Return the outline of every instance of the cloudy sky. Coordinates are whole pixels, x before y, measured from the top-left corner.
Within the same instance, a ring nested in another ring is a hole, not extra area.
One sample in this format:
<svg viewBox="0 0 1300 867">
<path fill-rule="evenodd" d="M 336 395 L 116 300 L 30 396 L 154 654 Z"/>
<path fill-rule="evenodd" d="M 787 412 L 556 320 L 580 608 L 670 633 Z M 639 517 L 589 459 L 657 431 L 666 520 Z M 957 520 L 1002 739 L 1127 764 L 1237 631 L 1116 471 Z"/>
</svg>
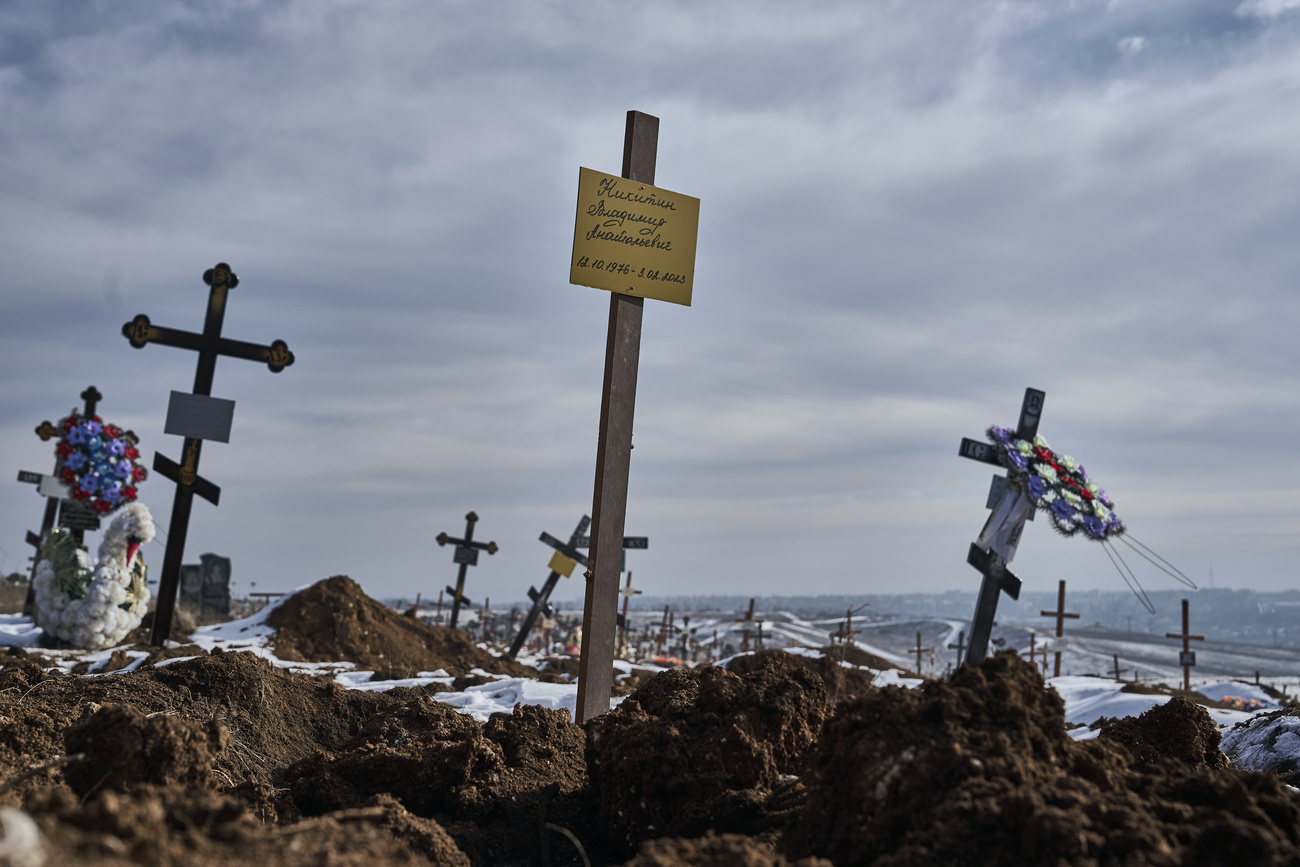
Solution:
<svg viewBox="0 0 1300 867">
<path fill-rule="evenodd" d="M 343 572 L 377 595 L 434 595 L 456 572 L 436 533 L 461 534 L 467 510 L 481 515 L 476 535 L 502 547 L 470 573 L 470 598 L 518 599 L 547 576 L 541 530 L 564 537 L 591 506 L 608 294 L 567 282 L 579 166 L 618 173 L 627 109 L 660 116 L 657 185 L 701 199 L 693 307 L 646 302 L 627 533 L 650 536 L 650 550 L 628 554 L 635 584 L 652 593 L 833 593 L 976 589 L 964 552 L 980 530 L 992 468 L 957 457 L 959 438 L 1014 423 L 1027 385 L 1048 393 L 1040 432 L 1106 486 L 1132 533 L 1203 583 L 1270 590 L 1296 587 L 1300 523 L 1300 4 L 1297 0 L 864 3 L 666 2 L 65 2 L 9 0 L 0 19 L 0 435 L 0 546 L 4 572 L 23 569 L 43 505 L 17 470 L 50 471 L 53 451 L 32 429 L 67 413 L 91 382 L 104 394 L 101 416 L 140 435 L 144 454 L 180 458 L 180 438 L 162 433 L 170 390 L 191 390 L 195 353 L 154 345 L 132 350 L 119 328 L 138 312 L 167 327 L 202 330 L 205 268 L 227 260 L 242 280 L 230 297 L 224 334 L 248 342 L 286 341 L 298 360 L 281 374 L 236 358 L 219 361 L 212 394 L 237 401 L 230 444 L 208 443 L 199 471 L 222 488 L 221 507 L 195 502 L 186 561 L 208 550 L 232 557 L 237 590 L 281 590 Z M 1124 589 L 1099 545 L 1055 536 L 1041 518 L 1029 527 L 1014 566 L 1030 588 Z M 156 473 L 140 491 L 165 531 L 175 486 Z M 1137 575 L 1153 590 L 1179 586 L 1138 560 Z M 581 596 L 577 577 L 557 597 Z M 161 541 L 145 555 L 159 569 Z"/>
</svg>

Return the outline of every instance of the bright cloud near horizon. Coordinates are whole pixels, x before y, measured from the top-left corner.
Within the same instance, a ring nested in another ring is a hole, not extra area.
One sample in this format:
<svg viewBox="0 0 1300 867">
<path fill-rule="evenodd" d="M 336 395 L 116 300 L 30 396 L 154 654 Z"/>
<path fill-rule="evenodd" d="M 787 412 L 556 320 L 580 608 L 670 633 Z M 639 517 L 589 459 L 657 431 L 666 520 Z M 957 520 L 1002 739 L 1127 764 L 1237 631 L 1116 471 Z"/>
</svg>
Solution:
<svg viewBox="0 0 1300 867">
<path fill-rule="evenodd" d="M 501 545 L 469 572 L 469 598 L 517 601 L 547 576 L 542 530 L 564 537 L 591 507 L 608 294 L 567 282 L 579 166 L 617 174 L 627 109 L 661 118 L 656 184 L 701 199 L 693 307 L 646 302 L 626 532 L 650 537 L 650 549 L 628 553 L 635 584 L 651 594 L 831 594 L 976 589 L 979 577 L 964 559 L 983 522 L 991 468 L 957 457 L 958 440 L 1015 421 L 1026 386 L 1047 392 L 1040 434 L 1102 481 L 1132 533 L 1201 583 L 1272 591 L 1297 587 L 1300 520 L 1300 243 L 1300 5 L 1290 1 L 1202 2 L 683 3 L 241 2 L 13 2 L 0 18 L 0 426 L 8 481 L 0 487 L 2 571 L 24 571 L 43 506 L 17 470 L 51 471 L 53 451 L 32 430 L 67 413 L 92 382 L 103 394 L 101 416 L 138 434 L 147 464 L 155 451 L 179 460 L 180 438 L 163 434 L 169 393 L 192 388 L 196 354 L 157 345 L 132 350 L 119 328 L 139 312 L 165 327 L 202 330 L 206 268 L 228 261 L 242 282 L 231 292 L 223 334 L 256 344 L 285 339 L 298 360 L 280 375 L 242 359 L 219 360 L 212 395 L 236 401 L 231 443 L 206 445 L 199 472 L 222 489 L 220 507 L 195 501 L 185 561 L 210 551 L 232 557 L 236 592 L 281 590 L 348 573 L 375 596 L 433 596 L 456 576 L 451 551 L 433 540 L 478 512 L 477 537 Z M 1057 537 L 1042 518 L 1029 526 L 1014 565 L 1028 589 L 1125 589 L 1098 545 Z M 140 492 L 165 532 L 175 486 L 155 472 Z M 1179 586 L 1132 557 L 1148 590 Z M 559 588 L 557 599 L 581 597 L 580 576 Z M 145 558 L 160 570 L 162 541 Z"/>
</svg>

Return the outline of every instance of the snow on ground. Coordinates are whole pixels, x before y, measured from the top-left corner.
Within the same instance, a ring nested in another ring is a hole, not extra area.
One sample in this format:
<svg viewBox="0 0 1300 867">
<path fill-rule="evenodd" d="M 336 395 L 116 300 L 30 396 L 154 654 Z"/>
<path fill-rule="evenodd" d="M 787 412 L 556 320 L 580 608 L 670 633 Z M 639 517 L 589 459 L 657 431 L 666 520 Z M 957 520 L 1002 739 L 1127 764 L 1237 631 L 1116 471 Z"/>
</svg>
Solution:
<svg viewBox="0 0 1300 867">
<path fill-rule="evenodd" d="M 444 671 L 421 672 L 415 677 L 385 681 L 370 681 L 371 671 L 357 670 L 352 662 L 305 663 L 277 659 L 269 644 L 275 631 L 264 622 L 272 610 L 284 601 L 288 595 L 246 619 L 200 628 L 193 633 L 192 642 L 206 650 L 253 652 L 281 669 L 310 674 L 332 673 L 335 682 L 349 689 L 381 691 L 400 686 L 451 685 L 454 679 Z M 1269 721 L 1257 712 L 1206 708 L 1212 717 L 1224 730 L 1224 750 L 1237 765 L 1251 769 L 1284 769 L 1300 766 L 1300 715 L 1280 715 Z M 483 721 L 496 712 L 510 713 L 518 703 L 576 711 L 576 683 L 543 683 L 534 679 L 494 675 L 474 670 L 491 681 L 457 691 L 443 691 L 431 697 Z M 1066 721 L 1077 726 L 1070 733 L 1082 741 L 1098 734 L 1086 727 L 1100 719 L 1136 716 L 1169 700 L 1170 695 L 1126 693 L 1123 683 L 1096 676 L 1068 675 L 1047 681 L 1064 698 Z M 1260 688 L 1239 681 L 1223 680 L 1199 686 L 1201 693 L 1217 701 L 1228 695 L 1259 703 L 1264 710 L 1276 709 L 1279 704 Z M 55 667 L 68 673 L 78 662 L 90 662 L 90 676 L 111 676 L 116 672 L 101 673 L 116 647 L 99 651 L 41 649 L 55 661 Z M 44 633 L 26 617 L 0 614 L 0 646 L 35 647 Z M 924 683 L 893 668 L 872 672 L 874 685 L 915 688 Z M 812 633 L 818 627 L 785 614 L 785 630 Z M 930 625 L 942 629 L 935 637 L 946 640 L 963 624 L 943 621 Z M 615 664 L 626 676 L 634 670 L 653 671 L 660 668 L 617 660 Z M 121 672 L 137 668 L 149 654 L 141 651 L 125 650 L 131 661 Z M 896 631 L 915 632 L 916 620 L 887 624 Z M 817 656 L 819 651 L 806 647 L 787 647 L 786 651 L 803 656 Z M 870 652 L 897 661 L 899 655 L 871 646 Z M 542 661 L 535 656 L 520 656 L 518 662 L 535 667 Z M 158 665 L 174 664 L 185 658 L 162 660 Z M 1253 720 L 1251 725 L 1233 729 L 1236 724 Z M 614 698 L 612 708 L 623 699 Z"/>
<path fill-rule="evenodd" d="M 1243 726 L 1224 731 L 1221 747 L 1235 766 L 1259 772 L 1269 771 L 1282 772 L 1300 769 L 1300 715 L 1293 714 L 1261 715 Z"/>
</svg>

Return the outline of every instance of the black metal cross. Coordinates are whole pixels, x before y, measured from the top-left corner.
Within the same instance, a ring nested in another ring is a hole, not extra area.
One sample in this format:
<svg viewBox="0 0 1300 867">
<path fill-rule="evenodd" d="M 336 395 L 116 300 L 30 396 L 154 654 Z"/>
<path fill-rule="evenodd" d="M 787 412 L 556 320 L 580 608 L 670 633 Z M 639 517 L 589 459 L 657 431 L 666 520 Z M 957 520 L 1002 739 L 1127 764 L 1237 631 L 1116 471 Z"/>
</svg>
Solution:
<svg viewBox="0 0 1300 867">
<path fill-rule="evenodd" d="M 648 537 L 624 536 L 622 540 L 622 548 L 620 572 L 626 572 L 626 551 L 630 549 L 635 550 L 648 550 Z M 575 534 L 571 541 L 572 546 L 576 548 L 590 548 L 591 540 L 589 536 L 579 534 Z"/>
<path fill-rule="evenodd" d="M 540 592 L 530 585 L 528 595 L 533 604 L 521 624 L 513 642 L 506 655 L 511 658 L 515 658 L 534 626 L 539 616 L 549 617 L 553 610 L 549 599 L 560 577 L 570 577 L 578 564 L 587 566 L 588 558 L 576 548 L 575 543 L 590 526 L 590 516 L 583 515 L 567 544 L 543 531 L 538 539 L 556 550 L 549 563 L 550 572 Z"/>
<path fill-rule="evenodd" d="M 997 552 L 981 548 L 978 544 L 972 543 L 968 551 L 967 562 L 979 570 L 983 577 L 972 624 L 971 642 L 966 655 L 966 664 L 976 665 L 983 660 L 986 654 L 1000 592 L 1005 592 L 1014 600 L 1018 600 L 1021 582 L 1007 567 L 1007 561 Z M 1028 387 L 1025 392 L 1015 438 L 1033 442 L 1037 432 L 1046 392 Z M 959 449 L 960 456 L 1000 467 L 996 447 L 984 442 L 963 437 Z M 995 476 L 987 506 L 996 510 L 1007 481 L 1005 477 Z"/>
<path fill-rule="evenodd" d="M 188 332 L 153 325 L 148 316 L 141 314 L 122 326 L 122 333 L 137 350 L 150 343 L 193 350 L 199 353 L 192 395 L 173 392 L 166 431 L 184 435 L 181 465 L 155 451 L 153 469 L 177 484 L 170 521 L 151 638 L 151 645 L 161 646 L 170 635 L 193 497 L 197 494 L 217 506 L 221 488 L 197 474 L 203 439 L 227 440 L 220 435 L 221 424 L 212 425 L 212 417 L 225 415 L 224 429 L 228 432 L 233 402 L 210 398 L 217 357 L 223 355 L 266 363 L 271 372 L 278 373 L 295 361 L 284 340 L 275 340 L 268 347 L 221 337 L 228 291 L 238 286 L 239 280 L 226 263 L 220 263 L 203 274 L 204 281 L 210 288 L 203 333 Z M 173 419 L 178 403 L 190 411 L 185 418 Z"/>
<path fill-rule="evenodd" d="M 491 556 L 499 549 L 495 542 L 484 543 L 473 540 L 474 525 L 478 520 L 476 513 L 472 511 L 466 515 L 467 524 L 464 538 L 449 537 L 444 531 L 435 538 L 440 547 L 450 542 L 456 544 L 453 561 L 459 564 L 459 569 L 457 583 L 455 588 L 448 586 L 447 591 L 452 595 L 452 608 L 449 625 L 452 629 L 456 627 L 461 605 L 471 606 L 470 602 L 463 594 L 468 565 L 477 565 L 479 550 L 486 550 Z"/>
</svg>

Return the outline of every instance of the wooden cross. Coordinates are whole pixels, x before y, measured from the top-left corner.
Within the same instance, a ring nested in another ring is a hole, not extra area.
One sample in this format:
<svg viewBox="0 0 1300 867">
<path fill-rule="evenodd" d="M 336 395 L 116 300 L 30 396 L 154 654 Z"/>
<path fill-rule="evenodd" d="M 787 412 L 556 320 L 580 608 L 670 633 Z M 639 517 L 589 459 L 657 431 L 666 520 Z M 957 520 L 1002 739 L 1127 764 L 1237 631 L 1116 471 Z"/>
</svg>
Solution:
<svg viewBox="0 0 1300 867">
<path fill-rule="evenodd" d="M 1029 660 L 1032 665 L 1036 665 L 1035 661 L 1036 647 L 1036 634 L 1031 630 L 1030 639 L 1030 643 Z"/>
<path fill-rule="evenodd" d="M 917 657 L 917 673 L 922 676 L 922 658 L 924 653 L 933 653 L 934 647 L 922 648 L 922 633 L 917 630 L 916 637 L 916 648 L 914 652 Z"/>
<path fill-rule="evenodd" d="M 615 642 L 622 554 L 644 298 L 611 291 L 594 488 L 592 535 L 583 614 L 584 651 L 580 660 L 575 722 L 580 723 L 609 711 Z M 647 184 L 654 184 L 659 118 L 631 110 L 627 113 L 621 176 Z"/>
<path fill-rule="evenodd" d="M 140 349 L 150 342 L 199 352 L 192 394 L 187 395 L 173 391 L 165 431 L 184 436 L 181 465 L 155 451 L 153 469 L 177 484 L 170 521 L 151 636 L 153 646 L 161 646 L 170 635 L 191 509 L 196 494 L 217 506 L 221 489 L 197 474 L 203 439 L 227 440 L 234 403 L 210 397 L 216 361 L 222 355 L 267 363 L 270 372 L 278 373 L 295 361 L 284 340 L 274 340 L 268 347 L 221 337 L 228 292 L 240 282 L 227 263 L 219 263 L 202 276 L 210 291 L 202 334 L 151 325 L 149 317 L 141 313 L 121 328 L 132 347 Z"/>
<path fill-rule="evenodd" d="M 623 597 L 623 602 L 621 618 L 621 632 L 622 644 L 625 655 L 628 642 L 628 612 L 630 600 L 632 596 L 642 594 L 641 590 L 632 588 L 632 571 L 626 571 L 626 583 L 624 588 L 620 589 L 620 593 Z"/>
<path fill-rule="evenodd" d="M 743 618 L 739 621 L 742 625 L 742 652 L 748 652 L 750 648 L 750 634 L 754 631 L 751 624 L 758 624 L 760 631 L 763 620 L 754 618 L 754 611 L 755 599 L 751 598 L 749 602 L 749 607 Z"/>
<path fill-rule="evenodd" d="M 1121 681 L 1121 674 L 1129 669 L 1124 668 L 1120 668 L 1117 653 L 1113 654 L 1113 666 L 1111 671 L 1116 681 Z"/>
<path fill-rule="evenodd" d="M 983 577 L 972 624 L 971 641 L 965 662 L 972 665 L 979 664 L 986 655 L 1000 592 L 1005 592 L 1014 600 L 1018 600 L 1021 580 L 1006 568 L 1010 558 L 972 543 L 968 552 L 967 562 L 978 570 Z M 1036 436 L 1046 392 L 1031 388 L 1026 388 L 1015 437 L 1033 442 Z M 960 456 L 1001 467 L 996 447 L 988 443 L 963 437 L 959 449 Z M 995 476 L 988 502 L 989 508 L 996 510 L 1008 480 L 1003 476 Z M 1013 557 L 1019 539 L 1019 530 L 1016 530 L 1008 550 Z M 1033 512 L 1032 507 L 1027 516 L 1032 520 Z"/>
<path fill-rule="evenodd" d="M 1077 613 L 1070 613 L 1065 611 L 1065 588 L 1066 582 L 1060 579 L 1058 589 L 1058 605 L 1056 611 L 1041 611 L 1041 616 L 1056 618 L 1055 635 L 1057 648 L 1063 647 L 1064 643 L 1062 639 L 1064 618 L 1079 619 L 1081 615 Z M 1054 649 L 1054 677 L 1059 677 L 1061 672 L 1061 649 Z"/>
<path fill-rule="evenodd" d="M 523 621 L 506 655 L 511 658 L 515 658 L 530 634 L 539 616 L 549 617 L 554 611 L 549 599 L 560 577 L 570 577 L 578 564 L 587 565 L 587 557 L 573 544 L 590 525 L 590 517 L 584 514 L 567 544 L 543 531 L 539 540 L 556 550 L 549 563 L 550 572 L 540 592 L 530 586 L 528 595 L 533 604 Z"/>
<path fill-rule="evenodd" d="M 965 631 L 959 631 L 959 641 L 955 644 L 949 643 L 947 646 L 948 649 L 954 649 L 958 651 L 957 656 L 957 665 L 958 669 L 962 665 L 964 652 L 966 648 L 965 635 Z"/>
<path fill-rule="evenodd" d="M 656 640 L 656 647 L 659 655 L 663 654 L 664 643 L 668 633 L 670 620 L 670 606 L 665 604 L 663 618 Z"/>
<path fill-rule="evenodd" d="M 490 608 L 490 598 L 485 598 L 485 603 L 483 608 L 479 612 L 479 618 L 482 629 L 481 640 L 486 643 L 488 638 L 488 624 L 493 615 Z"/>
<path fill-rule="evenodd" d="M 472 511 L 466 515 L 466 530 L 463 538 L 449 537 L 444 531 L 435 538 L 440 547 L 450 542 L 456 544 L 453 560 L 459 565 L 457 584 L 455 588 L 449 586 L 445 589 L 452 597 L 452 606 L 449 627 L 456 628 L 460 609 L 463 603 L 467 607 L 472 604 L 464 595 L 464 587 L 468 566 L 477 564 L 479 550 L 486 550 L 491 556 L 499 549 L 495 542 L 485 543 L 473 540 L 474 526 L 478 520 L 476 513 Z"/>
<path fill-rule="evenodd" d="M 440 626 L 442 622 L 442 613 L 444 598 L 444 591 L 440 589 L 436 613 L 436 621 Z"/>
<path fill-rule="evenodd" d="M 1168 633 L 1166 637 L 1171 638 L 1181 639 L 1183 643 L 1182 652 L 1180 653 L 1179 664 L 1184 668 L 1184 691 L 1190 690 L 1190 668 L 1195 666 L 1195 652 L 1190 650 L 1189 641 L 1194 640 L 1204 640 L 1204 636 L 1190 634 L 1189 625 L 1189 600 L 1182 599 L 1182 634 Z"/>
</svg>

